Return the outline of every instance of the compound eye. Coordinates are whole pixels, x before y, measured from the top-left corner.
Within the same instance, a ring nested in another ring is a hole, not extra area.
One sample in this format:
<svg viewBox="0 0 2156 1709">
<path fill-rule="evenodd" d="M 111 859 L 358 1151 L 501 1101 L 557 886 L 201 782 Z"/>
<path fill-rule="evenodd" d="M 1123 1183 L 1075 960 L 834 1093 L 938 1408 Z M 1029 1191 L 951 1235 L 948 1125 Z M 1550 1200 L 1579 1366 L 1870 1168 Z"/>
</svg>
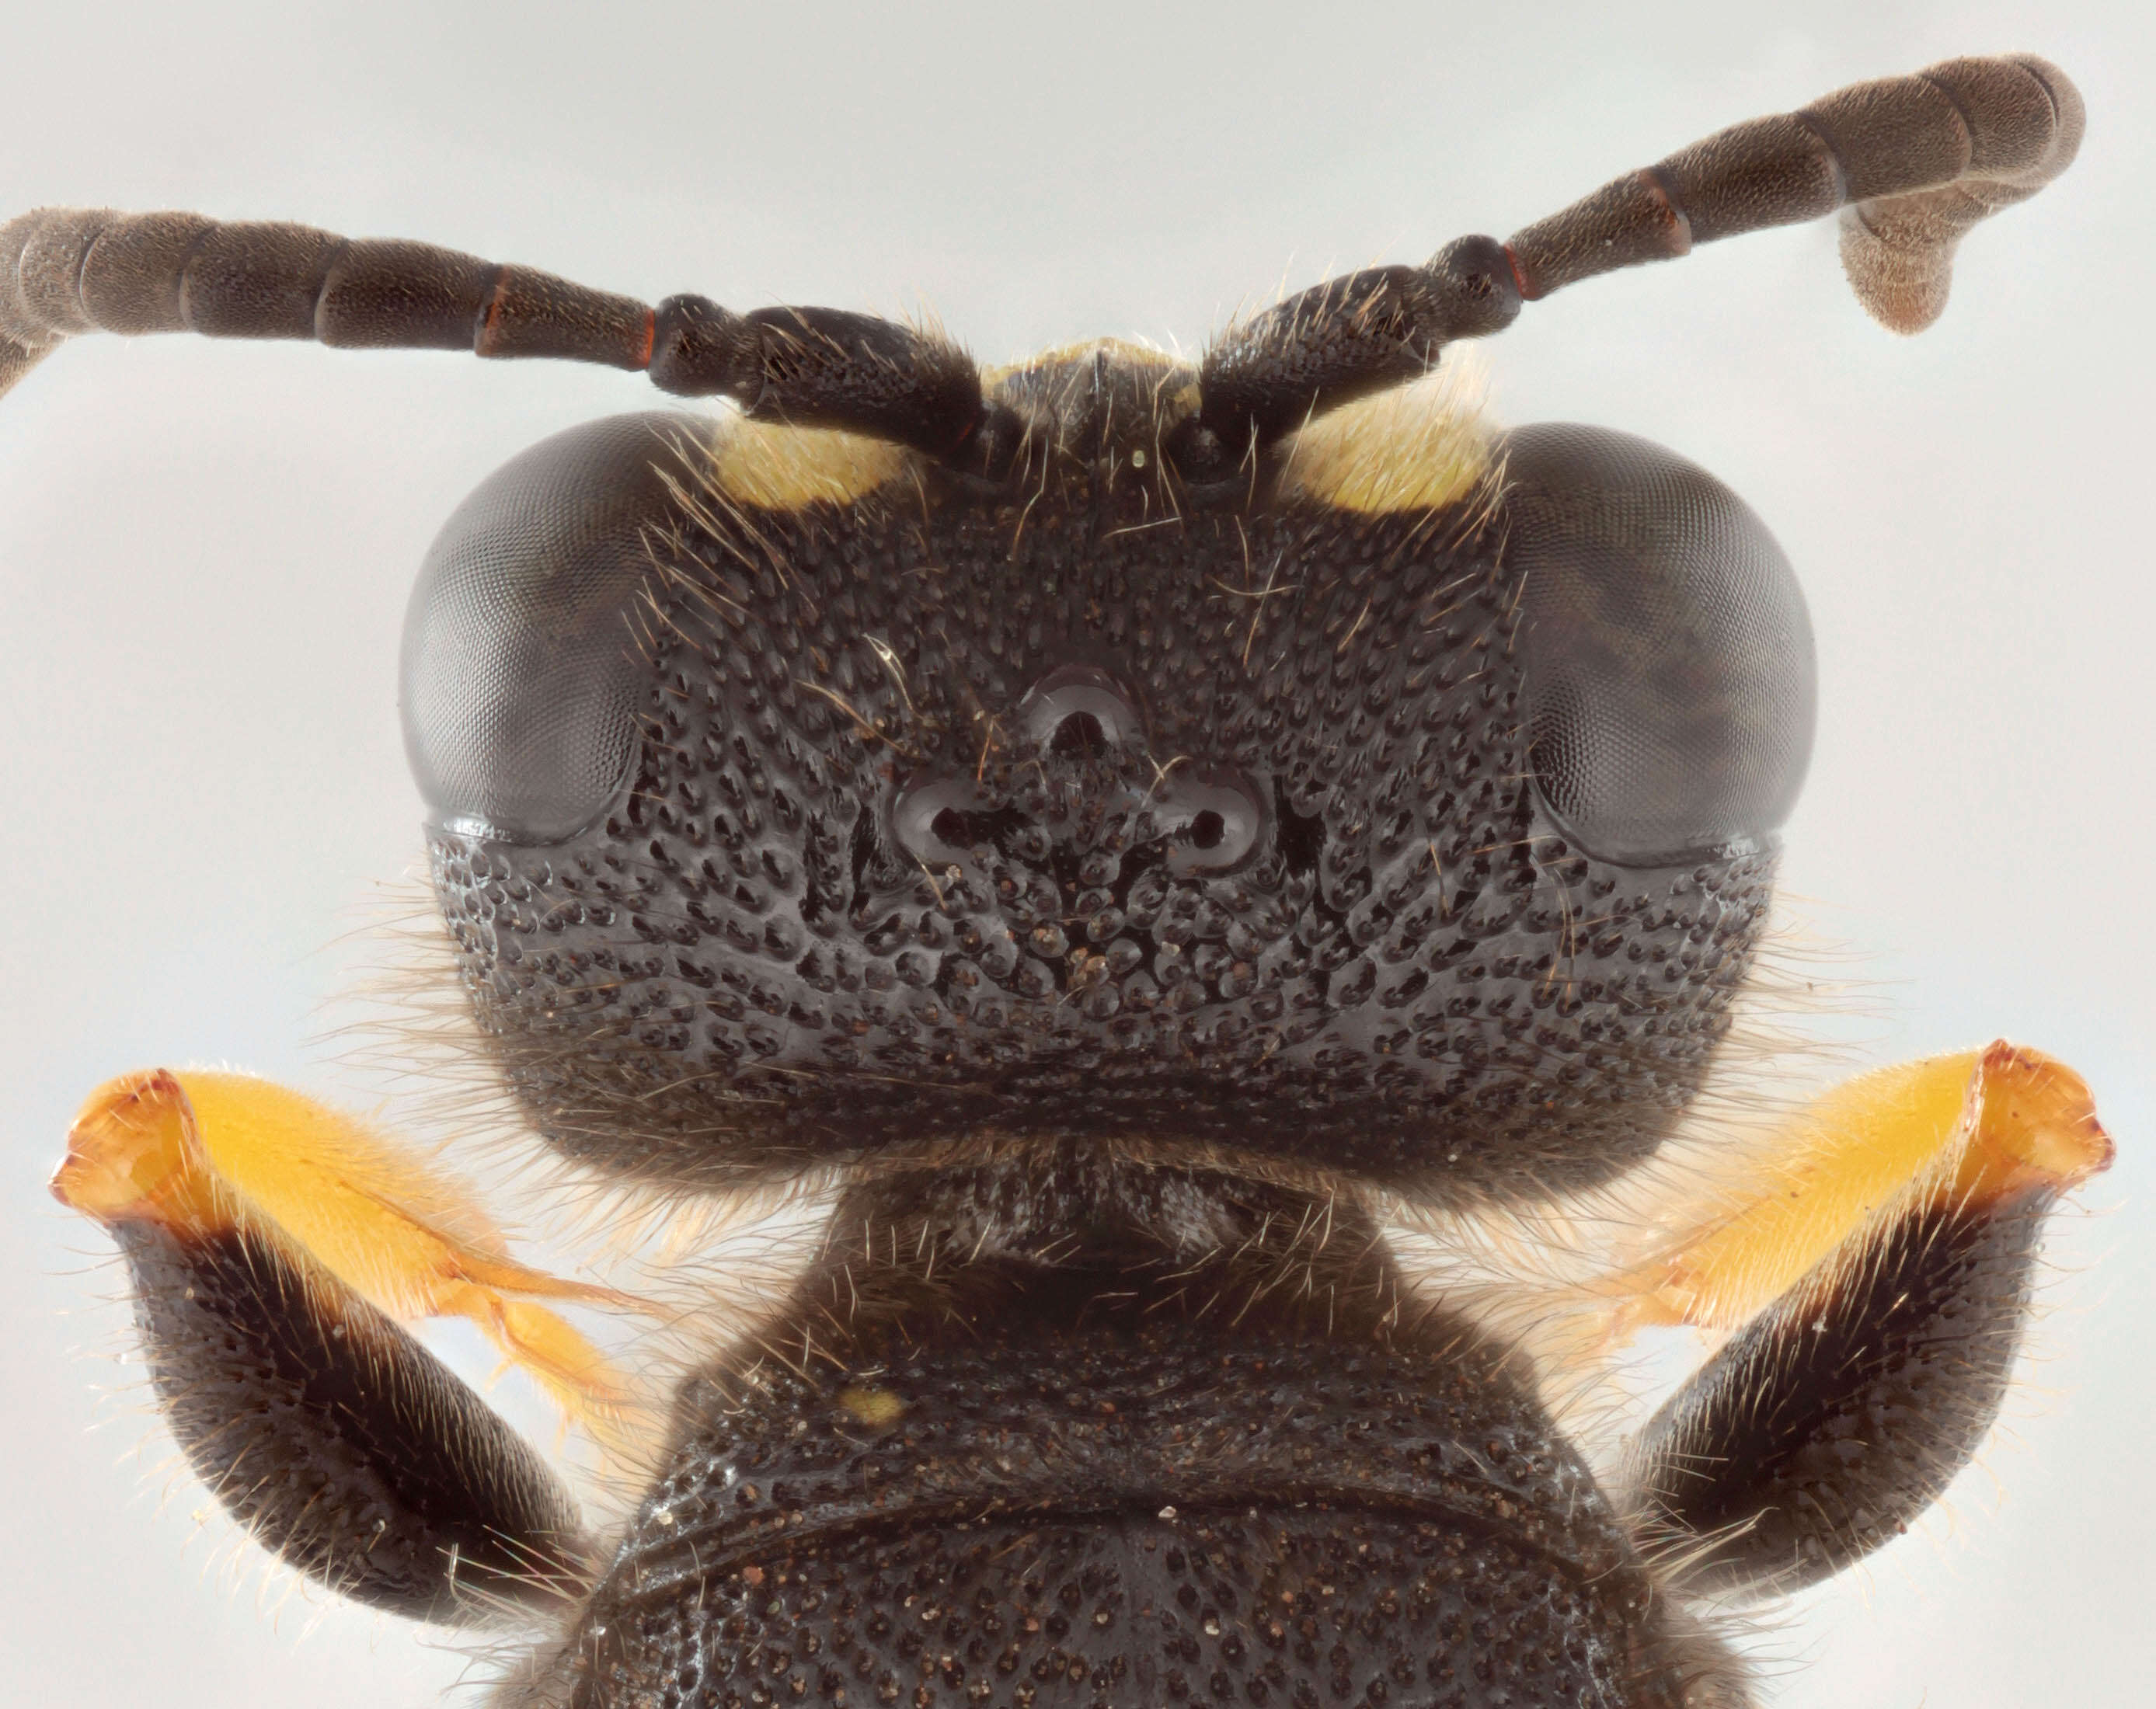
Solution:
<svg viewBox="0 0 2156 1709">
<path fill-rule="evenodd" d="M 400 702 L 408 758 L 434 823 L 449 831 L 529 844 L 557 842 L 588 825 L 608 808 L 623 786 L 637 752 L 636 716 L 647 668 L 636 629 L 636 608 L 675 512 L 667 482 L 688 478 L 684 453 L 700 426 L 690 418 L 652 413 L 613 418 L 565 431 L 521 454 L 483 482 L 454 513 L 429 551 L 408 610 L 403 643 Z"/>
<path fill-rule="evenodd" d="M 1792 810 L 1808 764 L 1815 723 L 1815 666 L 1809 614 L 1790 565 L 1762 521 L 1729 488 L 1693 464 L 1642 439 L 1599 428 L 1547 423 L 1513 432 L 1507 452 L 1509 566 L 1524 577 L 1522 639 L 1531 759 L 1543 801 L 1584 850 L 1617 865 L 1658 866 L 1764 843 Z"/>
</svg>

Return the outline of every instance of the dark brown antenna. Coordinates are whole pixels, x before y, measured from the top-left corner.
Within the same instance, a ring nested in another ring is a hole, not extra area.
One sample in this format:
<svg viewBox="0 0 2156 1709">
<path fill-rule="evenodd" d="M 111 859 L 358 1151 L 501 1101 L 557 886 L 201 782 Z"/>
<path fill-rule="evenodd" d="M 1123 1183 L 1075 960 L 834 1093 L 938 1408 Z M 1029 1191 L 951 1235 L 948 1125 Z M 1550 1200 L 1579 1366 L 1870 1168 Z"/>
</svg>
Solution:
<svg viewBox="0 0 2156 1709">
<path fill-rule="evenodd" d="M 1922 331 L 1944 308 L 1954 245 L 1977 221 L 2032 194 L 2071 163 L 2083 132 L 2084 109 L 2076 88 L 2058 69 L 2032 55 L 1948 60 L 1913 74 L 1851 85 L 1794 113 L 1741 123 L 1611 183 L 1499 244 L 1486 236 L 1458 239 L 1423 266 L 1376 268 L 1326 281 L 1231 329 L 1208 352 L 1202 372 L 1203 407 L 1173 449 L 1187 470 L 1199 476 L 1230 473 L 1250 453 L 1328 408 L 1426 372 L 1445 343 L 1502 329 L 1527 301 L 1604 272 L 1686 254 L 1693 244 L 1776 225 L 1807 222 L 1845 207 L 1842 251 L 1851 284 L 1868 312 L 1898 332 Z"/>
<path fill-rule="evenodd" d="M 2077 90 L 2057 68 L 2032 54 L 1948 59 L 1912 74 L 1850 85 L 1794 112 L 1738 124 L 1623 178 L 1516 234 L 1507 246 L 1522 298 L 1532 301 L 1572 283 L 1622 267 L 1682 255 L 1697 244 L 1845 211 L 1840 246 L 1850 282 L 1867 312 L 1894 331 L 1913 334 L 1936 321 L 1947 301 L 1953 249 L 1976 223 L 2034 194 L 2073 162 L 2082 136 L 2086 114 Z"/>
<path fill-rule="evenodd" d="M 2045 59 L 2018 55 L 1948 60 L 1913 74 L 1851 85 L 1794 112 L 1733 126 L 1613 182 L 1501 244 L 1484 236 L 1460 239 L 1422 267 L 1382 267 L 1332 279 L 1229 330 L 1203 360 L 1199 409 L 1170 432 L 1168 454 L 1187 479 L 1214 481 L 1322 410 L 1426 372 L 1447 341 L 1501 331 L 1528 301 L 1597 274 L 1685 254 L 1696 244 L 1845 210 L 1841 249 L 1851 282 L 1868 312 L 1896 331 L 1921 331 L 1944 308 L 1954 247 L 1975 223 L 2032 194 L 2071 163 L 2083 133 L 2084 107 L 2071 82 Z M 644 371 L 665 392 L 731 397 L 752 417 L 870 433 L 992 477 L 1013 467 L 1024 429 L 1009 408 L 984 400 L 975 365 L 957 347 L 896 323 L 844 310 L 782 306 L 737 315 L 696 295 L 649 305 L 529 269 L 408 240 L 354 240 L 297 224 L 220 223 L 197 214 L 45 208 L 0 227 L 0 393 L 64 338 L 92 331 L 307 339 L 333 346 L 468 349 L 485 357 L 556 357 Z"/>
<path fill-rule="evenodd" d="M 187 331 L 212 336 L 310 340 L 333 346 L 463 349 L 484 357 L 557 357 L 646 372 L 657 387 L 680 396 L 730 396 L 753 417 L 846 428 L 952 458 L 976 439 L 985 417 L 977 369 L 961 350 L 894 322 L 830 308 L 777 307 L 737 316 L 700 296 L 674 296 L 654 306 L 546 274 L 410 240 L 353 239 L 296 223 L 219 222 L 196 213 L 44 208 L 0 226 L 0 393 L 65 338 L 95 331 L 128 335 Z"/>
</svg>

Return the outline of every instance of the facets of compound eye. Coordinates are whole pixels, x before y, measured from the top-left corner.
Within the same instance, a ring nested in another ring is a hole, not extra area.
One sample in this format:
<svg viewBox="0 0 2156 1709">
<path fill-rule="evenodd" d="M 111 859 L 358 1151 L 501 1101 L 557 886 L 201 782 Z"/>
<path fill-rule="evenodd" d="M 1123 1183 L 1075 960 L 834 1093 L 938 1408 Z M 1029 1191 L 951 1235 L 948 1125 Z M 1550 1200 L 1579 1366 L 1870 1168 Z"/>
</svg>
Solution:
<svg viewBox="0 0 2156 1709">
<path fill-rule="evenodd" d="M 1258 846 L 1265 824 L 1265 797 L 1250 781 L 1229 772 L 1185 772 L 1173 771 L 1156 793 L 1153 813 L 1168 844 L 1167 865 L 1171 874 L 1182 877 L 1227 871 L 1244 863 Z"/>
<path fill-rule="evenodd" d="M 1591 427 L 1548 423 L 1515 431 L 1507 445 L 1508 567 L 1524 578 L 1522 631 L 1529 752 L 1539 793 L 1570 840 L 1609 862 L 1640 866 L 1667 865 L 1767 839 L 1793 808 L 1808 764 L 1815 721 L 1815 668 L 1810 618 L 1791 567 L 1763 522 L 1730 488 L 1685 459 L 1635 436 Z"/>
<path fill-rule="evenodd" d="M 400 706 L 408 762 L 433 822 L 452 831 L 528 844 L 559 842 L 599 817 L 624 787 L 637 748 L 636 717 L 648 670 L 634 620 L 652 567 L 651 541 L 666 535 L 674 509 L 669 483 L 690 478 L 689 451 L 703 429 L 692 418 L 648 413 L 594 422 L 554 436 L 524 452 L 483 482 L 454 513 L 430 548 L 408 608 L 401 663 Z"/>
<path fill-rule="evenodd" d="M 1088 665 L 1065 665 L 1051 671 L 1034 685 L 1020 702 L 1019 711 L 1024 734 L 1042 749 L 1055 752 L 1079 752 L 1139 745 L 1143 740 L 1142 725 L 1133 701 L 1108 673 Z"/>
</svg>

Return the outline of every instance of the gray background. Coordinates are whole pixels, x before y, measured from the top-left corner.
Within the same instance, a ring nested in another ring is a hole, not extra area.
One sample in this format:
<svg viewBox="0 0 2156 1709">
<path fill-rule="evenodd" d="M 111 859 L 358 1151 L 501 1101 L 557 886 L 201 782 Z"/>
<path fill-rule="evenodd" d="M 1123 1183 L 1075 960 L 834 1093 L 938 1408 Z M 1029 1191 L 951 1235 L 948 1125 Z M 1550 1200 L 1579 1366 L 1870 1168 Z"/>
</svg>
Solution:
<svg viewBox="0 0 2156 1709">
<path fill-rule="evenodd" d="M 2156 1399 L 2156 1136 L 2148 1060 L 2151 598 L 2147 588 L 2150 33 L 2138 4 L 1677 5 L 923 8 L 906 18 L 806 7 L 292 6 L 22 8 L 7 20 L 0 213 L 49 202 L 182 207 L 439 240 L 635 293 L 936 310 L 985 360 L 1101 331 L 1196 345 L 1237 305 L 1371 260 L 1419 258 L 1462 231 L 1504 232 L 1717 126 L 1953 53 L 2035 49 L 2076 76 L 2092 115 L 2083 160 L 2056 189 L 1971 239 L 1946 321 L 1912 343 L 1871 327 L 1842 289 L 1827 227 L 1767 234 L 1561 295 L 1488 346 L 1497 408 L 1507 419 L 1580 418 L 1641 431 L 1708 463 L 1768 517 L 1807 581 L 1823 659 L 1820 750 L 1789 841 L 1785 885 L 1882 1007 L 1861 1034 L 1876 1060 L 2011 1035 L 2061 1053 L 2093 1080 L 2123 1155 L 2053 1242 L 2062 1271 L 2007 1431 L 1922 1530 L 1767 1627 L 1784 1706 L 2143 1702 L 2155 1507 L 2143 1464 Z M 439 521 L 484 472 L 547 431 L 649 398 L 640 382 L 603 372 L 156 339 L 68 348 L 0 407 L 0 572 L 7 978 L 0 980 L 0 1301 L 14 1345 L 0 1428 L 0 1678 L 21 1703 L 418 1703 L 465 1671 L 461 1653 L 264 1578 L 186 1478 L 107 1355 L 125 1319 L 103 1243 L 51 1206 L 42 1184 L 77 1100 L 112 1072 L 153 1061 L 232 1060 L 331 1091 L 364 1090 L 312 1036 L 357 948 L 339 941 L 418 846 L 393 710 L 393 659 L 407 582 Z"/>
</svg>

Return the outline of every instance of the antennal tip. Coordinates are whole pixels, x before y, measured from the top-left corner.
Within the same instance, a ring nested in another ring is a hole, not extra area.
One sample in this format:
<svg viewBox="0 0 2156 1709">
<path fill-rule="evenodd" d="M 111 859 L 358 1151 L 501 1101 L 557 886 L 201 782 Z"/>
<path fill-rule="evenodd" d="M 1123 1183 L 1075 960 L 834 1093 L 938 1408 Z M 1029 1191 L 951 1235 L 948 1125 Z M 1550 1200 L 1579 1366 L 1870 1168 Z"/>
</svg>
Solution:
<svg viewBox="0 0 2156 1709">
<path fill-rule="evenodd" d="M 28 346 L 5 337 L 0 337 L 0 397 L 4 397 L 22 377 L 55 346 L 53 343 Z"/>
<path fill-rule="evenodd" d="M 1958 232 L 1943 239 L 1931 232 L 1915 229 L 1918 223 L 1904 218 L 1876 225 L 1856 208 L 1845 211 L 1841 225 L 1840 249 L 1845 275 L 1859 302 L 1873 319 L 1891 331 L 1908 336 L 1926 330 L 1942 316 L 1949 297 L 1953 259 Z"/>
</svg>

